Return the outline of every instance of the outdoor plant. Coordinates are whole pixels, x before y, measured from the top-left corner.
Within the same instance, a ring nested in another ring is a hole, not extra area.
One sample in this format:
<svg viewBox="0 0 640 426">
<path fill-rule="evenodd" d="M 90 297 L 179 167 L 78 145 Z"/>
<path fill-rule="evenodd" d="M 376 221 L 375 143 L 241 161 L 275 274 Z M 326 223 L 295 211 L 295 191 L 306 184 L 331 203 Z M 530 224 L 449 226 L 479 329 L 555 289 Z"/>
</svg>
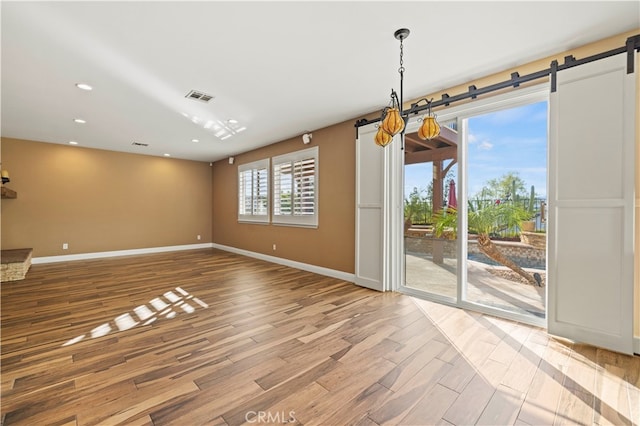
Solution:
<svg viewBox="0 0 640 426">
<path fill-rule="evenodd" d="M 533 285 L 540 285 L 533 275 L 527 272 L 500 251 L 491 239 L 491 236 L 506 228 L 519 227 L 523 221 L 529 220 L 530 214 L 525 207 L 514 202 L 509 202 L 489 204 L 485 204 L 478 208 L 470 202 L 468 208 L 468 222 L 469 232 L 477 233 L 477 241 L 480 251 L 491 259 L 509 268 Z M 447 209 L 434 214 L 434 228 L 436 237 L 443 237 L 455 239 L 457 235 L 457 210 L 452 208 Z"/>
<path fill-rule="evenodd" d="M 431 218 L 431 204 L 429 199 L 422 194 L 426 191 L 424 190 L 418 190 L 418 188 L 414 188 L 409 197 L 404 199 L 404 213 L 405 223 L 412 224 L 429 222 Z"/>
<path fill-rule="evenodd" d="M 536 215 L 535 206 L 535 188 L 532 184 L 530 195 L 528 200 L 525 199 L 523 205 L 525 205 L 528 213 L 528 219 L 522 223 L 520 227 L 521 231 L 526 231 L 531 232 L 535 231 L 535 219 Z"/>
</svg>

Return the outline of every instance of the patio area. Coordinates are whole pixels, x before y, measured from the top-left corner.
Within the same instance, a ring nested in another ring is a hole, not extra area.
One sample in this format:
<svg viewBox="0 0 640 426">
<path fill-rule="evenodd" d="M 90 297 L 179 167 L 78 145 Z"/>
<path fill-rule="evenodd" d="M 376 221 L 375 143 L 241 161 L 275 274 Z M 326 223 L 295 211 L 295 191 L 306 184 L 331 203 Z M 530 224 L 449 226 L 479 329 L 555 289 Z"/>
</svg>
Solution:
<svg viewBox="0 0 640 426">
<path fill-rule="evenodd" d="M 490 270 L 502 271 L 508 269 L 503 267 L 489 265 L 471 260 L 467 260 L 468 269 L 466 299 L 467 301 L 522 314 L 544 318 L 546 309 L 545 287 L 537 287 L 517 282 L 492 274 Z M 456 298 L 457 286 L 457 260 L 445 256 L 443 264 L 437 264 L 432 261 L 430 256 L 419 253 L 406 253 L 406 287 L 452 298 Z M 524 269 L 528 271 L 543 273 L 539 269 Z"/>
</svg>

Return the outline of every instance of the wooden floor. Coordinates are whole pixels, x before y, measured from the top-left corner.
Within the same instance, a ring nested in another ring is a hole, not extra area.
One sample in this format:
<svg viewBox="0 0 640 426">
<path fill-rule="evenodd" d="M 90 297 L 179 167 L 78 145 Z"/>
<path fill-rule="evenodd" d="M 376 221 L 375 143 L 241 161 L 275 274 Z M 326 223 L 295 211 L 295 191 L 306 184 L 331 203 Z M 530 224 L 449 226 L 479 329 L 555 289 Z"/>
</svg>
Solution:
<svg viewBox="0 0 640 426">
<path fill-rule="evenodd" d="M 462 425 L 640 424 L 640 359 L 547 338 L 544 330 L 419 300 L 401 294 L 373 292 L 346 282 L 211 249 L 163 254 L 32 266 L 26 280 L 2 284 L 2 394 L 1 407 L 3 424 L 10 425 L 182 425 L 295 424 L 342 425 L 353 424 Z"/>
</svg>

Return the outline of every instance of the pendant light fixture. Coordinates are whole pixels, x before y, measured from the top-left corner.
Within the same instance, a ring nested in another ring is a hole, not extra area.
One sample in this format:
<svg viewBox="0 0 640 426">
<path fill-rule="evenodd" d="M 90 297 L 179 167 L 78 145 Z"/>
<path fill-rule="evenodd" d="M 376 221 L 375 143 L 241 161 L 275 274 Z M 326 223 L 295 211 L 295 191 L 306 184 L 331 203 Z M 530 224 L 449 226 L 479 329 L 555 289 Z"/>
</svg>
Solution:
<svg viewBox="0 0 640 426">
<path fill-rule="evenodd" d="M 383 113 L 382 122 L 380 128 L 386 133 L 392 136 L 394 136 L 403 130 L 405 125 L 403 117 L 401 115 L 401 108 L 396 92 L 392 90 L 390 106 L 386 107 Z"/>
<path fill-rule="evenodd" d="M 374 139 L 375 143 L 379 146 L 384 147 L 390 143 L 392 141 L 393 137 L 388 133 L 383 130 L 381 126 L 378 126 L 378 130 L 376 134 Z"/>
<path fill-rule="evenodd" d="M 428 111 L 427 115 L 422 118 L 423 123 L 418 132 L 418 137 L 423 140 L 430 140 L 436 137 L 440 134 L 440 126 L 436 119 L 436 115 L 431 113 L 431 103 L 433 99 L 427 101 Z"/>
<path fill-rule="evenodd" d="M 395 135 L 404 131 L 407 116 L 403 114 L 403 75 L 405 69 L 403 65 L 403 40 L 409 36 L 410 32 L 407 28 L 403 28 L 395 31 L 394 36 L 400 43 L 400 66 L 398 70 L 400 77 L 400 99 L 396 92 L 392 88 L 390 104 L 383 109 L 377 134 L 374 139 L 376 144 L 382 147 L 386 147 L 393 139 Z"/>
<path fill-rule="evenodd" d="M 377 134 L 375 136 L 374 141 L 378 146 L 385 147 L 392 142 L 394 136 L 399 133 L 404 137 L 404 131 L 408 116 L 403 110 L 403 77 L 405 69 L 403 65 L 403 41 L 410 35 L 410 29 L 403 28 L 395 31 L 394 36 L 400 43 L 400 66 L 398 70 L 400 77 L 400 98 L 392 88 L 391 95 L 391 99 L 389 105 L 383 109 Z M 440 132 L 440 127 L 436 120 L 436 116 L 431 114 L 431 101 L 428 101 L 429 108 L 428 113 L 423 119 L 423 124 L 417 133 L 422 140 L 435 138 Z"/>
</svg>

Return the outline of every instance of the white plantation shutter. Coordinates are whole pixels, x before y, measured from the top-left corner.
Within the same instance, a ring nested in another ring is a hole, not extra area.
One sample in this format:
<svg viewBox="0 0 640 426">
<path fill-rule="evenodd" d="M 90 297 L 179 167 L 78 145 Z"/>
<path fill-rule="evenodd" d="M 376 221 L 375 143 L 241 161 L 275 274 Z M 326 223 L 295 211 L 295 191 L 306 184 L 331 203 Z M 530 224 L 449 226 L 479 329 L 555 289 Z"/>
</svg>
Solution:
<svg viewBox="0 0 640 426">
<path fill-rule="evenodd" d="M 273 158 L 273 224 L 279 224 L 318 227 L 318 220 L 317 202 L 318 162 L 318 148 L 314 147 Z"/>
<path fill-rule="evenodd" d="M 279 215 L 292 215 L 292 195 L 293 183 L 292 164 L 289 162 L 274 165 L 274 216 Z"/>
<path fill-rule="evenodd" d="M 252 170 L 247 170 L 239 173 L 239 192 L 238 196 L 239 204 L 239 215 L 246 215 L 252 211 Z"/>
<path fill-rule="evenodd" d="M 269 183 L 268 179 L 269 173 L 269 159 L 258 161 L 238 166 L 238 220 L 248 222 L 269 222 Z"/>
<path fill-rule="evenodd" d="M 293 201 L 293 215 L 311 215 L 315 214 L 315 158 L 308 158 L 293 163 L 293 180 L 295 183 Z"/>
<path fill-rule="evenodd" d="M 263 168 L 255 169 L 253 175 L 253 183 L 254 193 L 253 204 L 253 214 L 255 215 L 268 216 L 268 164 Z"/>
</svg>

